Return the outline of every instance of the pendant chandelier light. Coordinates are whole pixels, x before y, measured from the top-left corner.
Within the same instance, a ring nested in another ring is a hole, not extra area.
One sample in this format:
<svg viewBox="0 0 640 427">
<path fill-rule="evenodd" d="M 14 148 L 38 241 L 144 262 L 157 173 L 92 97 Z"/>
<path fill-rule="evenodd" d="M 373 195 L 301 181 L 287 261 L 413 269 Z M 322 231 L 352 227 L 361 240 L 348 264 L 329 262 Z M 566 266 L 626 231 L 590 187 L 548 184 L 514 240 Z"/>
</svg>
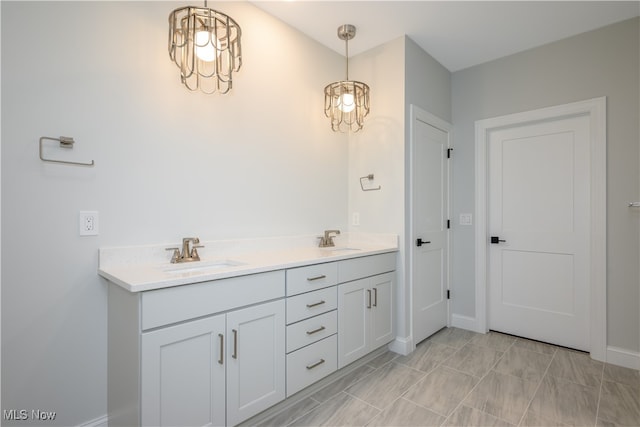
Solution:
<svg viewBox="0 0 640 427">
<path fill-rule="evenodd" d="M 228 92 L 232 87 L 232 80 L 233 72 L 237 72 L 242 65 L 241 54 L 241 28 L 232 18 L 220 12 L 208 8 L 206 0 L 203 7 L 197 7 L 189 6 L 176 9 L 169 15 L 169 35 L 168 48 L 170 57 L 176 64 L 180 70 L 181 81 L 191 91 L 199 90 L 208 94 L 216 92 L 223 94 Z"/>
<path fill-rule="evenodd" d="M 325 114 L 331 121 L 331 127 L 333 131 L 337 131 L 344 132 L 349 131 L 356 132 L 362 129 L 364 118 L 368 115 L 370 107 L 370 90 L 368 85 L 362 82 L 349 80 L 348 53 L 348 41 L 355 37 L 356 29 L 354 25 L 346 24 L 339 27 L 337 32 L 340 39 L 345 41 L 346 49 L 346 80 L 334 82 L 326 86 L 324 90 L 325 96 Z"/>
</svg>

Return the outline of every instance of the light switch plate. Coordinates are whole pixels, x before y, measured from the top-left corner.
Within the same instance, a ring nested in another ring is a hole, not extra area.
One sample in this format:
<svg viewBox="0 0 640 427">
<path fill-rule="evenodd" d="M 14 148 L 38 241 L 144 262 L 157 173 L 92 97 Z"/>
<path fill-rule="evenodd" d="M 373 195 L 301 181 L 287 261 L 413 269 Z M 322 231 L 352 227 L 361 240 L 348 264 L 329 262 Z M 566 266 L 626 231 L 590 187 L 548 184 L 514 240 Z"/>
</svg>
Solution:
<svg viewBox="0 0 640 427">
<path fill-rule="evenodd" d="M 462 225 L 472 225 L 472 214 L 470 213 L 461 213 L 460 216 L 459 224 Z"/>
</svg>

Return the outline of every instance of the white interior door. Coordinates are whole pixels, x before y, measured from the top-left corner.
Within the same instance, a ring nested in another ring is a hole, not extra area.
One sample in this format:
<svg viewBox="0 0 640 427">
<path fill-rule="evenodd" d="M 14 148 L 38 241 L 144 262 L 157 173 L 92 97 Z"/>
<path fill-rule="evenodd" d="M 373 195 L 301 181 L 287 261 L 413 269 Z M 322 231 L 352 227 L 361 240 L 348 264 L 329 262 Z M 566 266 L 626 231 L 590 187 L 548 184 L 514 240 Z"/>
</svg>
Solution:
<svg viewBox="0 0 640 427">
<path fill-rule="evenodd" d="M 590 243 L 590 138 L 589 117 L 585 115 L 523 124 L 491 131 L 489 137 L 489 234 L 490 232 L 488 273 L 489 325 L 491 329 L 587 351 L 590 347 L 589 320 L 590 279 L 589 275 Z"/>
<path fill-rule="evenodd" d="M 411 279 L 412 287 L 413 331 L 414 343 L 420 342 L 443 327 L 447 326 L 448 316 L 447 290 L 448 286 L 448 248 L 449 244 L 447 223 L 449 211 L 448 190 L 449 166 L 448 154 L 450 129 L 446 123 L 414 107 L 412 122 L 412 222 Z"/>
</svg>

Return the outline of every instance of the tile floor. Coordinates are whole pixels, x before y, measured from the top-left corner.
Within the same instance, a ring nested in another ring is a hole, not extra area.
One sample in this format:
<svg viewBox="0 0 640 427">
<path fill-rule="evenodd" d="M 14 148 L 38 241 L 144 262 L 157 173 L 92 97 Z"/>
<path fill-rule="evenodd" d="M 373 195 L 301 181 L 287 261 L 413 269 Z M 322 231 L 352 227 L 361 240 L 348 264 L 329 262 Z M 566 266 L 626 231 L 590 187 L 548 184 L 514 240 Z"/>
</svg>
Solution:
<svg viewBox="0 0 640 427">
<path fill-rule="evenodd" d="M 405 356 L 387 352 L 286 410 L 265 421 L 262 426 L 521 426 L 640 426 L 640 372 L 595 361 L 586 354 L 550 345 L 493 332 L 484 335 L 454 328 L 445 328 L 420 344 L 412 354 Z"/>
</svg>

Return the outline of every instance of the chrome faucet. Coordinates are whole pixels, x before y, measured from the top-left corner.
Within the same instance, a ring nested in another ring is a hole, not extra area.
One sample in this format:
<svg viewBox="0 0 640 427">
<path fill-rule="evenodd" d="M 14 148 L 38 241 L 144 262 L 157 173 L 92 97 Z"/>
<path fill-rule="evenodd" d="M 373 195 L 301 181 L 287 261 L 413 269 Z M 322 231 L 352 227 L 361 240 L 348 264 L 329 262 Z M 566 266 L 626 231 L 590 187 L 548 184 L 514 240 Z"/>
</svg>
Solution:
<svg viewBox="0 0 640 427">
<path fill-rule="evenodd" d="M 333 234 L 338 235 L 340 234 L 340 230 L 325 230 L 324 232 L 324 236 L 317 237 L 320 239 L 319 246 L 320 247 L 322 248 L 327 247 L 334 247 L 335 245 L 333 239 L 335 236 L 330 235 Z"/>
<path fill-rule="evenodd" d="M 166 248 L 166 250 L 173 250 L 173 255 L 170 262 L 173 263 L 191 262 L 196 261 L 200 261 L 199 255 L 196 248 L 201 248 L 205 246 L 199 245 L 200 242 L 198 237 L 188 237 L 182 239 L 182 249 L 181 253 L 178 247 Z"/>
</svg>

